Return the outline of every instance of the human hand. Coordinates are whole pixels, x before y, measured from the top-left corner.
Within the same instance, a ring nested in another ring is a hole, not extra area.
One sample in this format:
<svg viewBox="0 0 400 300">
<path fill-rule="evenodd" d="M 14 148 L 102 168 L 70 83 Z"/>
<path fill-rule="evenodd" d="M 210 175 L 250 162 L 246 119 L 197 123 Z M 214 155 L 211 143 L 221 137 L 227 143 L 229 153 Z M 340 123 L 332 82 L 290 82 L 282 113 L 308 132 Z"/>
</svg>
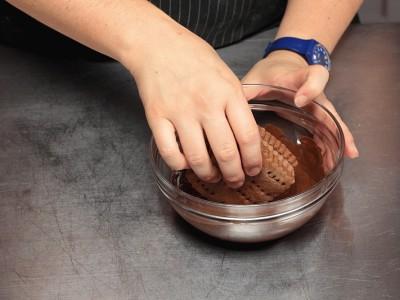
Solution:
<svg viewBox="0 0 400 300">
<path fill-rule="evenodd" d="M 302 107 L 314 100 L 327 108 L 336 118 L 342 127 L 345 139 L 345 155 L 351 158 L 356 158 L 359 154 L 352 135 L 348 127 L 343 121 L 332 104 L 328 99 L 323 92 L 329 77 L 329 73 L 323 66 L 317 65 L 309 66 L 304 59 L 297 54 L 289 51 L 282 50 L 273 52 L 266 58 L 258 62 L 248 73 L 242 80 L 242 83 L 265 83 L 286 88 L 297 91 L 294 97 L 290 94 L 281 93 L 278 97 L 285 98 L 281 100 L 293 100 L 298 107 Z M 246 99 L 252 99 L 263 96 L 269 92 L 267 87 L 260 87 L 252 89 L 245 89 Z"/>
<path fill-rule="evenodd" d="M 229 187 L 237 188 L 243 184 L 245 177 L 245 173 L 251 176 L 258 174 L 262 165 L 259 131 L 244 94 L 239 80 L 220 58 L 213 48 L 201 39 L 182 27 L 175 27 L 170 30 L 164 28 L 164 35 L 160 36 L 157 44 L 166 45 L 163 49 L 150 47 L 146 49 L 147 57 L 139 66 L 136 58 L 134 67 L 129 67 L 129 61 L 126 64 L 135 78 L 144 107 L 149 125 L 153 133 L 159 152 L 167 164 L 174 170 L 190 168 L 204 181 L 215 182 L 221 179 L 219 169 Z M 207 149 L 207 142 L 210 145 L 219 167 L 214 166 Z"/>
</svg>

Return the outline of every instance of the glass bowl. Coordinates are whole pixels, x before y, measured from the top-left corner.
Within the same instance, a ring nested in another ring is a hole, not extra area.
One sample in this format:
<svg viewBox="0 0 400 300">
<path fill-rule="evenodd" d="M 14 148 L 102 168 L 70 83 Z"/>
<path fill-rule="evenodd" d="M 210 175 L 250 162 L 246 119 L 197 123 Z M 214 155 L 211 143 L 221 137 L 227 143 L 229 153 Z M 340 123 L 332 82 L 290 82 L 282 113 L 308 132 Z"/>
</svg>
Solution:
<svg viewBox="0 0 400 300">
<path fill-rule="evenodd" d="M 301 109 L 297 108 L 293 104 L 294 91 L 269 85 L 250 84 L 242 87 L 246 89 L 255 89 L 256 100 L 250 102 L 250 106 L 258 125 L 272 124 L 281 128 L 292 142 L 299 143 L 301 137 L 307 136 L 314 139 L 321 150 L 325 176 L 306 191 L 283 199 L 261 204 L 249 204 L 243 205 L 218 203 L 189 194 L 179 188 L 175 181 L 180 174 L 171 170 L 164 162 L 158 151 L 153 138 L 151 139 L 150 150 L 152 170 L 158 187 L 177 213 L 189 223 L 200 230 L 212 236 L 225 240 L 237 242 L 259 242 L 279 238 L 297 229 L 313 217 L 321 208 L 339 181 L 343 167 L 344 139 L 343 133 L 338 122 L 328 110 L 316 101 Z M 257 91 L 262 90 L 263 97 L 259 97 Z"/>
</svg>

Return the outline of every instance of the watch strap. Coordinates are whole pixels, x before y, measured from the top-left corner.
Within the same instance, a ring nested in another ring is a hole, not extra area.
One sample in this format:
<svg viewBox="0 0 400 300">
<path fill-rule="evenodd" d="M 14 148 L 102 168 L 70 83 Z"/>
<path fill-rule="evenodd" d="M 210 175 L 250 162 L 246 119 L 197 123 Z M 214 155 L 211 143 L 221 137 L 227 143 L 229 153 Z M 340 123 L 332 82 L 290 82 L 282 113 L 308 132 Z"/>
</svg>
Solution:
<svg viewBox="0 0 400 300">
<path fill-rule="evenodd" d="M 312 39 L 308 40 L 303 40 L 298 38 L 288 37 L 283 37 L 271 42 L 270 42 L 265 50 L 263 58 L 264 58 L 270 53 L 277 50 L 287 50 L 292 51 L 297 53 L 303 57 L 307 60 L 305 53 L 307 53 L 309 48 L 319 43 L 317 41 Z"/>
</svg>

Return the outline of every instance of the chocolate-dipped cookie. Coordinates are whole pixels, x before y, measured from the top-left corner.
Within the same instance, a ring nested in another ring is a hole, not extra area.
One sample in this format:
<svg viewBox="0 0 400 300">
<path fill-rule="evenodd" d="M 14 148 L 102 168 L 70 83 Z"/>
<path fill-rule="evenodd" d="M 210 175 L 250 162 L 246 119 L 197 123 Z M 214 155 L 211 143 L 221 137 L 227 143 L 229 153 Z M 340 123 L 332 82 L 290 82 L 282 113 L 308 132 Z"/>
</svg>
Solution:
<svg viewBox="0 0 400 300">
<path fill-rule="evenodd" d="M 253 204 L 271 201 L 276 197 L 289 189 L 291 185 L 295 182 L 295 174 L 294 169 L 297 164 L 297 159 L 287 147 L 268 131 L 261 127 L 259 127 L 261 139 L 261 146 L 263 162 L 262 170 L 259 175 L 252 177 L 247 177 L 242 187 L 238 189 L 231 189 L 222 181 L 215 183 L 207 183 L 202 181 L 195 175 L 193 171 L 189 170 L 185 172 L 186 180 L 189 182 L 193 189 L 206 199 L 218 202 L 233 204 Z"/>
</svg>

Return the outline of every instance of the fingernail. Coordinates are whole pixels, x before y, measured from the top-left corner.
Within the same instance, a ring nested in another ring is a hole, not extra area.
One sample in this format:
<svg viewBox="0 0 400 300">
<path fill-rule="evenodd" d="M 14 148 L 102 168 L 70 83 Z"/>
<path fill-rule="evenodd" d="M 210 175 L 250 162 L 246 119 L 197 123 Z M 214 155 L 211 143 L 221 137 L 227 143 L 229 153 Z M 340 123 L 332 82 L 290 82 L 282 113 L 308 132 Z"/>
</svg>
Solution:
<svg viewBox="0 0 400 300">
<path fill-rule="evenodd" d="M 359 157 L 359 151 L 355 144 L 353 142 L 351 146 L 353 151 L 354 151 L 354 155 L 353 158 L 355 158 Z"/>
<path fill-rule="evenodd" d="M 247 170 L 246 171 L 249 176 L 255 176 L 259 174 L 261 170 L 261 168 L 259 167 L 255 167 Z"/>
<path fill-rule="evenodd" d="M 244 183 L 244 181 L 240 181 L 236 182 L 228 182 L 227 184 L 230 188 L 235 189 L 240 188 Z"/>
<path fill-rule="evenodd" d="M 220 181 L 221 179 L 221 175 L 219 171 L 215 168 L 213 168 L 211 174 L 207 175 L 206 177 L 202 178 L 203 181 L 211 183 L 216 183 Z"/>
<path fill-rule="evenodd" d="M 221 176 L 218 172 L 210 181 L 210 183 L 216 183 L 220 181 L 221 180 Z"/>
<path fill-rule="evenodd" d="M 299 107 L 300 107 L 304 106 L 307 102 L 307 97 L 303 95 L 301 95 L 295 98 L 295 105 Z"/>
</svg>

